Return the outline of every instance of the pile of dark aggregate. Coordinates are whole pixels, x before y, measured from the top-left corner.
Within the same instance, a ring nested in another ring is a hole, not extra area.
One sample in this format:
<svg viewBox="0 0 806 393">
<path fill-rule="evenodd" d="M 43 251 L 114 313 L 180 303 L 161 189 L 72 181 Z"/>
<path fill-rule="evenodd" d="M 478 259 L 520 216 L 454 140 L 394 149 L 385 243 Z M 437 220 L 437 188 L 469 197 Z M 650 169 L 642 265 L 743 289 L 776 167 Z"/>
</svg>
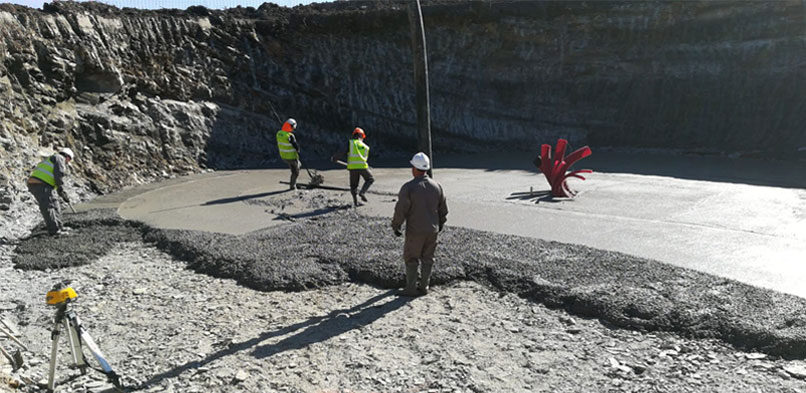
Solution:
<svg viewBox="0 0 806 393">
<path fill-rule="evenodd" d="M 40 223 L 27 238 L 23 238 L 17 246 L 12 260 L 16 268 L 27 270 L 42 270 L 84 265 L 92 262 L 104 255 L 118 243 L 126 242 L 141 241 L 142 237 L 142 226 L 138 223 L 127 221 L 117 216 L 114 209 L 100 209 L 76 214 L 65 214 L 63 217 L 65 225 L 70 231 L 69 235 L 48 236 L 44 224 Z"/>
<path fill-rule="evenodd" d="M 432 285 L 440 285 L 463 280 L 475 281 L 502 292 L 510 293 L 579 315 L 598 318 L 617 326 L 646 331 L 672 331 L 691 337 L 721 339 L 742 349 L 755 350 L 788 358 L 806 359 L 806 300 L 726 279 L 624 254 L 580 246 L 460 228 L 447 227 L 440 237 Z M 139 237 L 187 263 L 192 270 L 218 277 L 235 279 L 239 284 L 262 291 L 284 290 L 299 291 L 354 281 L 386 288 L 403 286 L 402 238 L 394 238 L 387 219 L 365 217 L 350 209 L 273 227 L 239 236 L 195 231 L 154 229 L 125 222 L 104 211 L 74 216 L 70 224 L 78 227 L 78 233 L 44 246 L 42 237 L 25 240 L 18 246 L 15 263 L 33 268 L 57 268 L 69 260 L 88 262 L 108 250 L 110 243 Z"/>
</svg>

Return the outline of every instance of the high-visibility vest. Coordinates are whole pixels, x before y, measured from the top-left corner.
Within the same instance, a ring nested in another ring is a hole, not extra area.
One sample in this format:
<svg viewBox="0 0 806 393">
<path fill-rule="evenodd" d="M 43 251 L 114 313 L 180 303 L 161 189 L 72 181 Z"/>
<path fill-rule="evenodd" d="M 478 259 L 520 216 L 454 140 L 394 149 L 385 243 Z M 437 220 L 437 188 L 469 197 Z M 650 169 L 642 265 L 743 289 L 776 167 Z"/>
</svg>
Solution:
<svg viewBox="0 0 806 393">
<path fill-rule="evenodd" d="M 40 162 L 30 176 L 38 179 L 55 188 L 57 188 L 55 177 L 53 173 L 54 167 L 53 157 L 52 156 Z"/>
<path fill-rule="evenodd" d="M 278 148 L 281 158 L 287 160 L 291 160 L 298 159 L 298 154 L 295 148 L 290 142 L 290 133 L 285 131 L 281 130 L 277 132 L 276 137 Z"/>
<path fill-rule="evenodd" d="M 370 148 L 359 139 L 352 139 L 349 143 L 349 149 L 347 165 L 347 169 L 366 169 L 369 167 L 367 162 L 368 160 Z"/>
</svg>

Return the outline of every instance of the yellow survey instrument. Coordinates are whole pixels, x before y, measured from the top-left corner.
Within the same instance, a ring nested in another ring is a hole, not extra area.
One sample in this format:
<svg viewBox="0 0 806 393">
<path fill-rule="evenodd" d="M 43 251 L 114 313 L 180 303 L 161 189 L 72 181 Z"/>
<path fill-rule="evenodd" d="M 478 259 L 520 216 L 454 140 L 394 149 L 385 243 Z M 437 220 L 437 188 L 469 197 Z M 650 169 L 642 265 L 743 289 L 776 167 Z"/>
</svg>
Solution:
<svg viewBox="0 0 806 393">
<path fill-rule="evenodd" d="M 62 287 L 60 288 L 54 287 L 51 291 L 47 292 L 46 298 L 47 304 L 52 305 L 59 305 L 72 300 L 78 296 L 72 287 Z"/>
<path fill-rule="evenodd" d="M 77 293 L 69 286 L 70 280 L 65 280 L 55 284 L 46 296 L 47 304 L 55 306 L 56 310 L 54 321 L 54 327 L 51 333 L 52 344 L 47 385 L 47 390 L 53 393 L 55 386 L 55 375 L 57 363 L 59 337 L 62 330 L 66 331 L 71 354 L 72 366 L 80 368 L 82 373 L 86 373 L 86 368 L 91 368 L 101 372 L 106 375 L 108 380 L 121 392 L 123 388 L 119 376 L 115 373 L 91 336 L 83 326 L 75 310 L 72 309 L 71 303 L 77 298 Z M 100 367 L 90 366 L 82 350 L 83 346 L 89 349 Z"/>
</svg>

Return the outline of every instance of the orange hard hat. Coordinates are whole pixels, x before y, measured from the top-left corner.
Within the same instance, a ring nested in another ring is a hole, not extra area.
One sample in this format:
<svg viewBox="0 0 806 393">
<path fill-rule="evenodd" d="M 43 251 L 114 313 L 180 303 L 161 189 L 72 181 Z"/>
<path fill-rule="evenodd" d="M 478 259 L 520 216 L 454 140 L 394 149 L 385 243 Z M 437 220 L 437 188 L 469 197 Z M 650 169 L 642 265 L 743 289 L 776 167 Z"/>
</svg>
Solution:
<svg viewBox="0 0 806 393">
<path fill-rule="evenodd" d="M 352 134 L 355 135 L 360 135 L 361 137 L 362 138 L 366 138 L 366 135 L 363 129 L 359 127 L 356 127 L 353 132 Z"/>
</svg>

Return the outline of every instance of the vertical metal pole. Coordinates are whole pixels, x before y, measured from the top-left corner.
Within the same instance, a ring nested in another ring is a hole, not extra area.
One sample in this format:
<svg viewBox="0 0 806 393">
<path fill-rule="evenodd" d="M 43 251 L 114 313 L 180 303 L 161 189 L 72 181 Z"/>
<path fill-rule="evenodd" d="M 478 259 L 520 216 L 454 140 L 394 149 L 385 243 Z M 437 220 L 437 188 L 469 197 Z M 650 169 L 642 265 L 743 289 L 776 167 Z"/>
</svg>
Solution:
<svg viewBox="0 0 806 393">
<path fill-rule="evenodd" d="M 432 152 L 430 121 L 430 102 L 428 82 L 427 52 L 426 47 L 425 34 L 420 0 L 409 1 L 408 11 L 411 29 L 412 46 L 414 70 L 414 78 L 416 94 L 417 118 L 418 140 L 418 149 L 428 155 L 431 161 L 431 168 L 434 166 L 434 158 Z M 428 174 L 433 178 L 433 171 L 429 168 Z"/>
</svg>

